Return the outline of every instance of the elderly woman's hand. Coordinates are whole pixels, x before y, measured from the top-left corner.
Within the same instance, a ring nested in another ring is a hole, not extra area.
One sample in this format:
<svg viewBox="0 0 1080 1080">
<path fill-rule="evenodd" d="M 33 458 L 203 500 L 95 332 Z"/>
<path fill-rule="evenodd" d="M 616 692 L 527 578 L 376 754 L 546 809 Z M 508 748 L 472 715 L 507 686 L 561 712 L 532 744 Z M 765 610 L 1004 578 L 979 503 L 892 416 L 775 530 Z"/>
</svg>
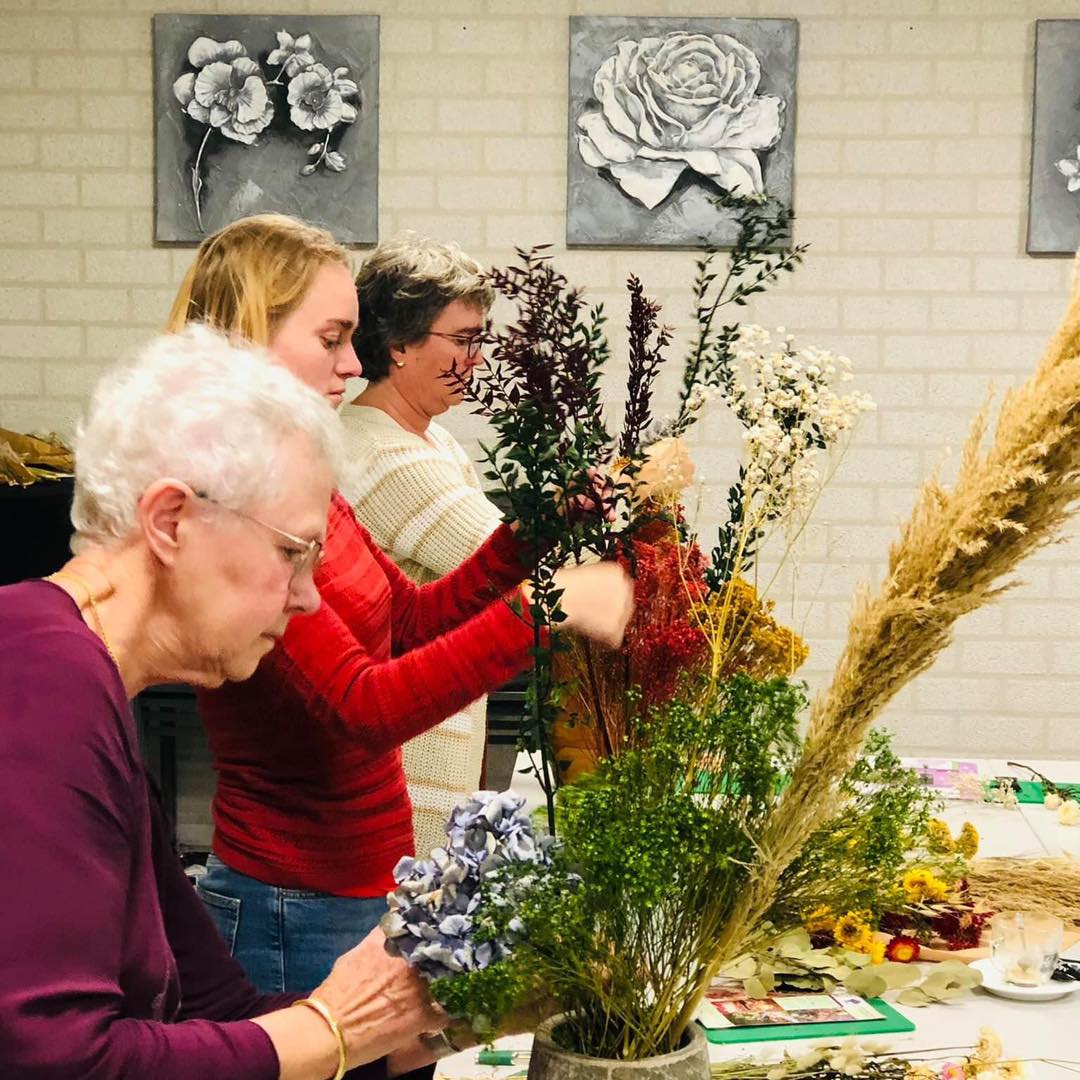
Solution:
<svg viewBox="0 0 1080 1080">
<path fill-rule="evenodd" d="M 350 1068 L 388 1055 L 402 1047 L 412 1046 L 421 1033 L 441 1030 L 449 1023 L 449 1017 L 429 996 L 424 980 L 401 958 L 391 956 L 386 950 L 383 932 L 376 928 L 356 947 L 339 957 L 330 974 L 313 995 L 327 1006 L 337 1021 L 345 1037 Z"/>
<path fill-rule="evenodd" d="M 421 1041 L 397 1051 L 388 1057 L 387 1068 L 388 1076 L 393 1077 L 412 1071 L 453 1050 L 462 1051 L 478 1045 L 483 1041 L 467 1020 L 457 1019 L 444 1029 L 446 1047 L 440 1054 L 434 1054 L 427 1043 Z M 502 1021 L 488 1040 L 516 1034 L 534 1032 L 540 1024 L 560 1011 L 560 1005 L 555 999 L 539 992 L 535 992 Z"/>
</svg>

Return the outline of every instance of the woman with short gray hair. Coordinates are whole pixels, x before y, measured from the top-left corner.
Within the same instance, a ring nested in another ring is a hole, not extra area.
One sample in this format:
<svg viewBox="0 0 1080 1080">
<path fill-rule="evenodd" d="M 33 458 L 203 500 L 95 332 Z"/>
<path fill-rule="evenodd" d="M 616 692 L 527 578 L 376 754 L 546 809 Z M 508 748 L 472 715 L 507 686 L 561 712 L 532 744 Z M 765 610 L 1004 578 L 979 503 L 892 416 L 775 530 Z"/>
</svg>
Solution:
<svg viewBox="0 0 1080 1080">
<path fill-rule="evenodd" d="M 462 401 L 461 386 L 446 377 L 451 366 L 465 379 L 482 358 L 479 342 L 495 294 L 478 263 L 456 246 L 407 232 L 379 244 L 364 261 L 356 277 L 360 324 L 352 340 L 369 386 L 340 413 L 346 432 L 348 458 L 343 490 L 375 541 L 412 579 L 422 584 L 444 577 L 471 556 L 498 526 L 502 515 L 482 492 L 479 478 L 463 447 L 434 419 Z M 454 807 L 481 784 L 486 739 L 486 695 L 402 746 L 403 764 L 412 804 L 415 849 L 422 854 L 445 842 L 445 823 Z"/>
<path fill-rule="evenodd" d="M 376 384 L 392 374 L 391 368 L 404 369 L 404 347 L 434 335 L 458 346 L 467 345 L 469 333 L 483 331 L 483 320 L 495 300 L 494 290 L 484 277 L 482 266 L 455 244 L 436 241 L 408 230 L 376 246 L 366 257 L 355 278 L 359 304 L 359 324 L 353 336 L 354 350 L 361 359 L 364 379 Z M 436 331 L 447 306 L 457 304 L 470 315 L 480 315 L 480 322 L 448 335 Z"/>
<path fill-rule="evenodd" d="M 268 356 L 199 327 L 154 341 L 132 362 L 102 379 L 76 446 L 75 557 L 51 578 L 0 588 L 0 650 L 13 661 L 0 666 L 4 729 L 0 752 L 0 873 L 5 883 L 0 918 L 0 1075 L 27 1076 L 317 1080 L 372 1062 L 372 1076 L 396 1075 L 433 1058 L 417 1037 L 446 1023 L 407 964 L 388 957 L 379 931 L 342 957 L 312 995 L 260 995 L 246 980 L 184 875 L 144 769 L 128 700 L 151 683 L 186 680 L 205 687 L 248 678 L 295 614 L 312 613 L 320 604 L 313 581 L 340 459 L 340 429 L 329 405 Z"/>
</svg>

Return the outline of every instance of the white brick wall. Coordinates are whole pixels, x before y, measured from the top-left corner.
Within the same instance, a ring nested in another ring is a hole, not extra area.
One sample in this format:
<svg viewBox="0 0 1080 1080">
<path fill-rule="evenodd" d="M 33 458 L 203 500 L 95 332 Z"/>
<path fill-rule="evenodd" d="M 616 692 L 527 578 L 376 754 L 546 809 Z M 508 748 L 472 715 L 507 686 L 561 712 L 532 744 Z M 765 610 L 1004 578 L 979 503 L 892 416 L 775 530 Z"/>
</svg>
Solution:
<svg viewBox="0 0 1080 1080">
<path fill-rule="evenodd" d="M 0 425 L 70 430 L 99 369 L 159 326 L 191 252 L 153 248 L 150 14 L 157 10 L 336 12 L 355 7 L 382 15 L 380 227 L 384 236 L 406 226 L 457 239 L 486 262 L 505 262 L 514 244 L 553 242 L 562 269 L 606 304 L 618 339 L 622 279 L 632 270 L 657 294 L 684 342 L 693 256 L 684 252 L 563 251 L 568 14 L 713 14 L 712 0 L 368 0 L 357 5 L 327 0 L 0 0 Z M 738 0 L 725 13 L 800 18 L 797 196 L 799 238 L 814 241 L 806 266 L 747 315 L 849 353 L 878 403 L 822 500 L 801 561 L 798 619 L 812 646 L 809 677 L 818 684 L 842 641 L 851 588 L 879 573 L 895 524 L 908 511 L 918 479 L 940 464 L 948 472 L 947 440 L 955 447 L 992 378 L 1001 389 L 1033 365 L 1060 312 L 1070 277 L 1069 261 L 1024 255 L 1035 17 L 1076 16 L 1072 0 Z M 1066 543 L 1032 560 L 1023 587 L 961 627 L 957 643 L 926 678 L 892 708 L 888 717 L 911 752 L 1076 755 L 1080 739 L 1080 550 Z M 701 525 L 714 525 L 733 462 L 724 424 L 710 420 L 695 437 L 704 474 Z M 450 427 L 474 447 L 483 426 L 467 414 L 450 418 Z"/>
</svg>

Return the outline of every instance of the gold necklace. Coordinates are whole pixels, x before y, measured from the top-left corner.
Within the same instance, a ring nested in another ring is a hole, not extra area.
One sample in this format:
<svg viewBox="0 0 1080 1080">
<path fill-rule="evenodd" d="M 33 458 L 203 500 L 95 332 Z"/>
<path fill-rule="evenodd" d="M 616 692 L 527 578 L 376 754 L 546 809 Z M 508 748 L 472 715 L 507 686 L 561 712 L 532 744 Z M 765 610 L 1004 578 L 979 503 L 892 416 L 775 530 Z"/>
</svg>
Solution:
<svg viewBox="0 0 1080 1080">
<path fill-rule="evenodd" d="M 80 586 L 85 593 L 90 607 L 97 631 L 111 659 L 119 671 L 120 666 L 104 628 L 92 590 L 85 580 L 80 576 L 69 570 L 60 570 L 49 576 L 47 580 L 54 581 L 59 578 L 67 578 Z"/>
</svg>

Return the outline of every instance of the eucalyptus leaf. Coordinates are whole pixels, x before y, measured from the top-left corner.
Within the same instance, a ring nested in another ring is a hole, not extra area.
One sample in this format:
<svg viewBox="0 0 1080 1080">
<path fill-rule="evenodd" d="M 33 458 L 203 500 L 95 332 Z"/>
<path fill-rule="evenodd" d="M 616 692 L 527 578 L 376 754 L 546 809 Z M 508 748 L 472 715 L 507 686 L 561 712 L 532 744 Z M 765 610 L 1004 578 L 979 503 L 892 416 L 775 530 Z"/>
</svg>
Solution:
<svg viewBox="0 0 1080 1080">
<path fill-rule="evenodd" d="M 801 958 L 811 951 L 812 947 L 809 933 L 804 929 L 799 928 L 782 936 L 777 943 L 776 948 L 781 956 Z"/>
<path fill-rule="evenodd" d="M 921 973 L 919 968 L 910 964 L 905 964 L 887 961 L 875 967 L 875 972 L 883 978 L 890 990 L 908 986 L 917 981 Z"/>
<path fill-rule="evenodd" d="M 832 956 L 825 950 L 817 950 L 805 956 L 804 961 L 805 965 L 814 970 L 825 970 L 836 966 L 836 958 Z"/>
<path fill-rule="evenodd" d="M 744 990 L 748 997 L 756 999 L 761 999 L 768 995 L 768 990 L 761 979 L 756 976 L 745 979 L 744 986 Z"/>
<path fill-rule="evenodd" d="M 872 970 L 862 969 L 851 973 L 844 981 L 846 989 L 865 998 L 877 997 L 887 989 L 887 982 Z"/>
<path fill-rule="evenodd" d="M 920 985 L 929 992 L 933 992 L 957 989 L 961 990 L 972 988 L 981 983 L 981 974 L 958 962 L 946 962 L 935 969 Z"/>
<path fill-rule="evenodd" d="M 932 1003 L 932 999 L 925 994 L 919 987 L 911 987 L 904 990 L 898 995 L 896 999 L 898 1003 L 909 1007 L 923 1007 Z"/>
</svg>

